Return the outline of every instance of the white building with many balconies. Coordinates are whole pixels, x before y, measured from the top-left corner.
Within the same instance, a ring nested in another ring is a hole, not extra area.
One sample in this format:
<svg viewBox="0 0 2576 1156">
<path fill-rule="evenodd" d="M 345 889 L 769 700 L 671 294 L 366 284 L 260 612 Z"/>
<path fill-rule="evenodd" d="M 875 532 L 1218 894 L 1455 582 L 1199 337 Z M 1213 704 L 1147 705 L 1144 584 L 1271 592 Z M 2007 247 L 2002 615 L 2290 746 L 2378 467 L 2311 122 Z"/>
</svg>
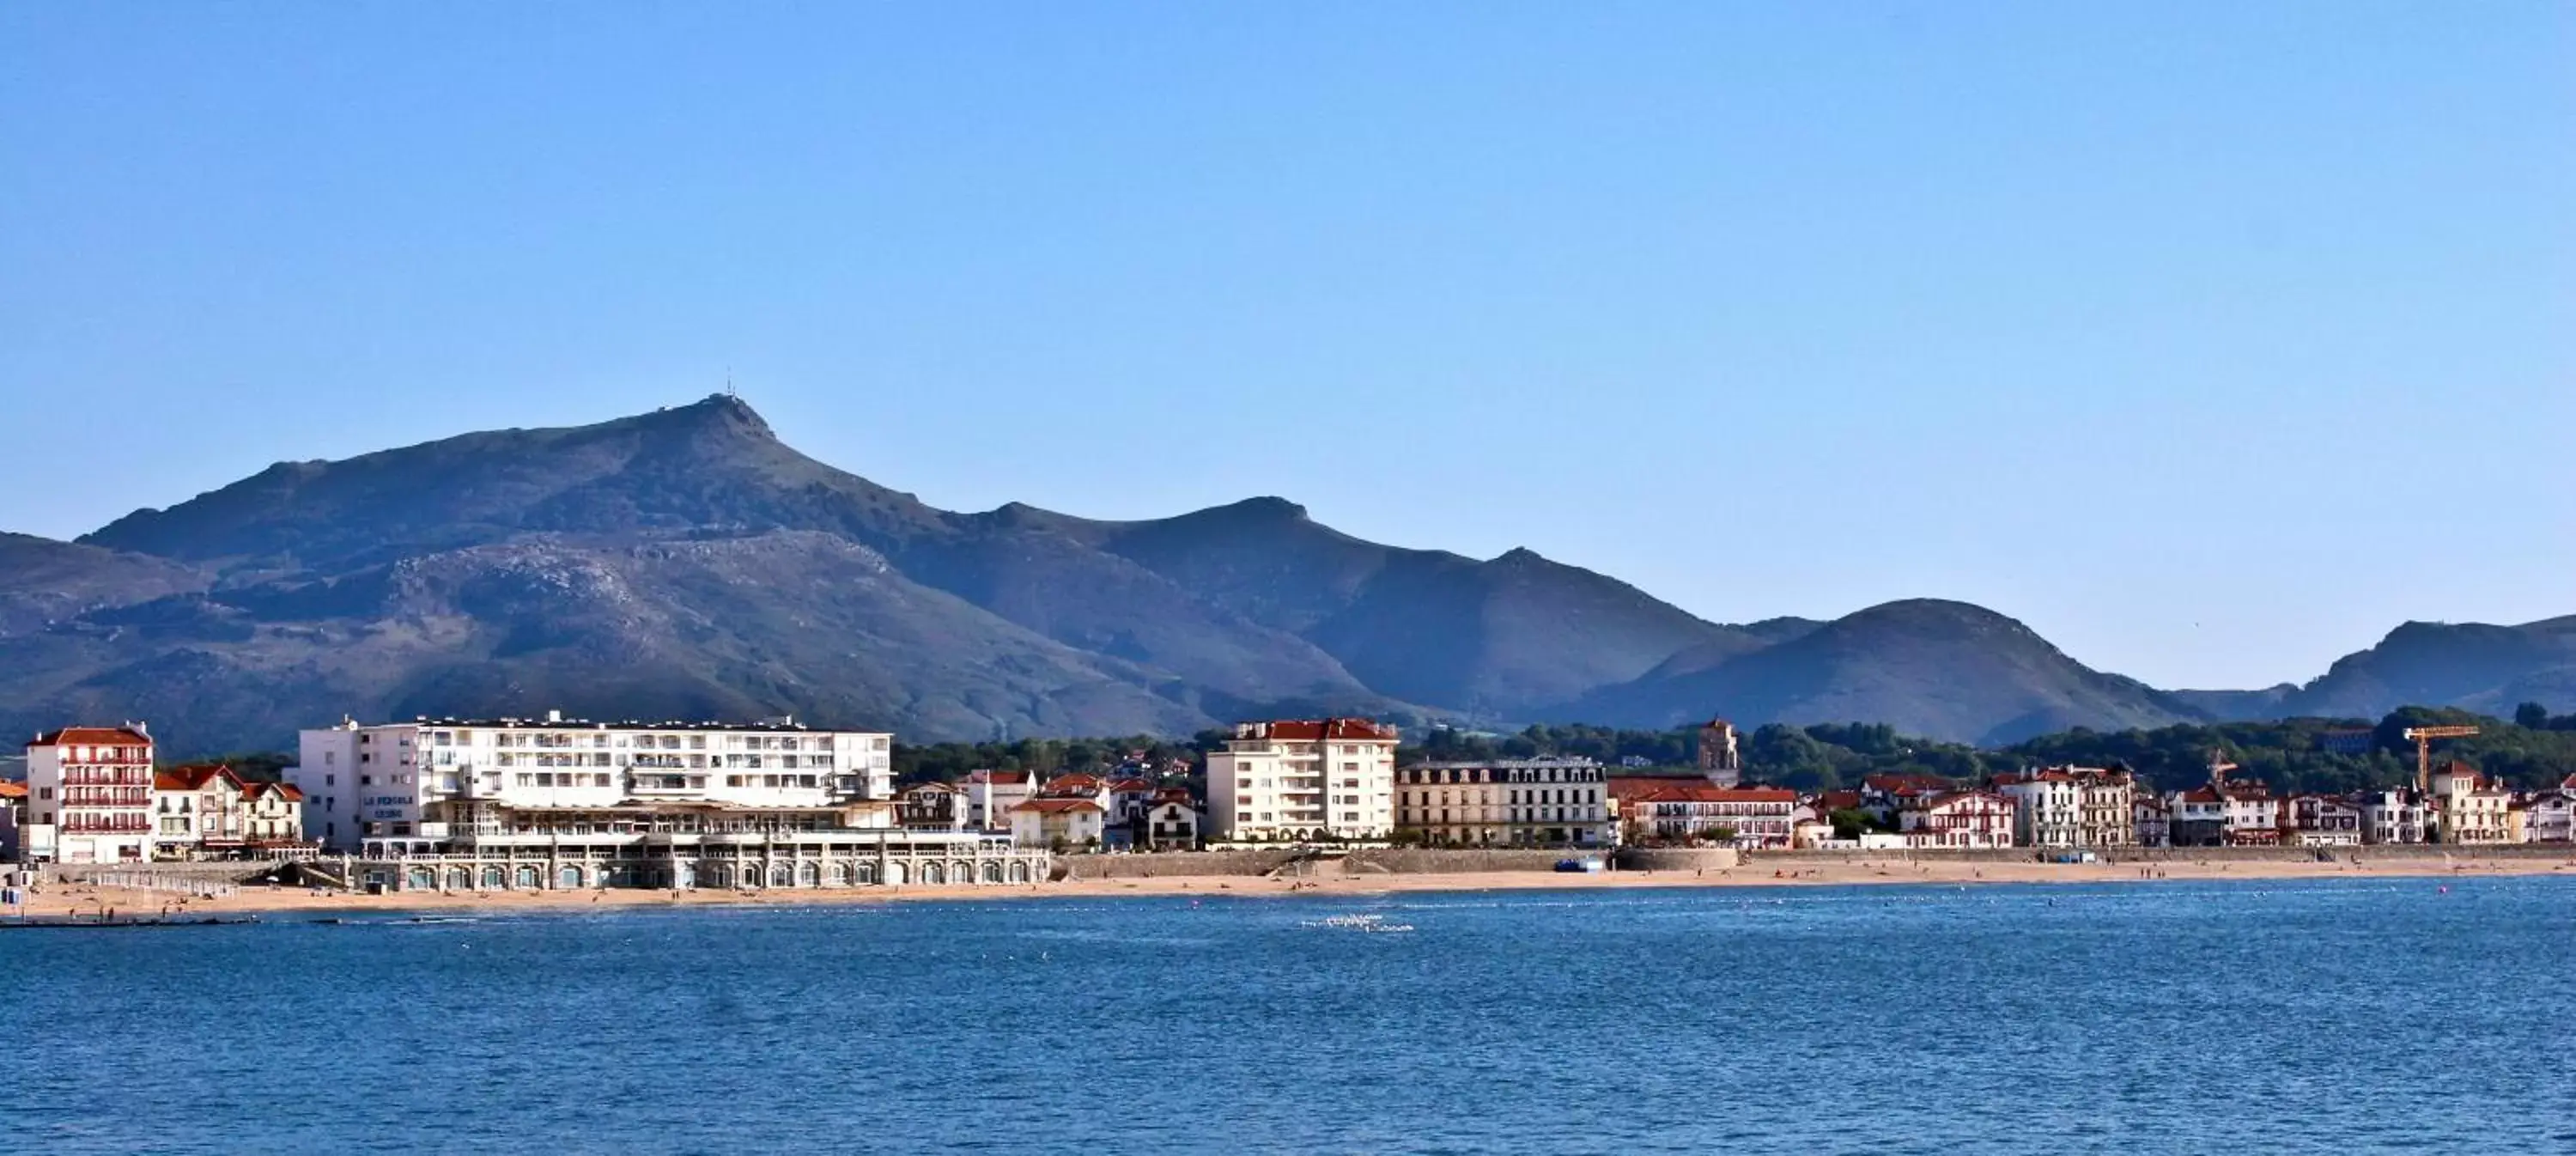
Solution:
<svg viewBox="0 0 2576 1156">
<path fill-rule="evenodd" d="M 129 722 L 117 727 L 70 727 L 38 735 L 24 748 L 27 765 L 26 838 L 33 846 L 46 847 L 59 862 L 76 864 L 138 862 L 151 858 L 155 837 L 153 810 L 153 743 L 143 723 Z"/>
<path fill-rule="evenodd" d="M 1210 840 L 1385 839 L 1395 828 L 1394 764 L 1399 735 L 1394 727 L 1354 718 L 1239 723 L 1226 749 L 1207 756 L 1207 822 Z"/>
<path fill-rule="evenodd" d="M 333 849 L 400 864 L 396 886 L 445 888 L 626 886 L 750 888 L 908 883 L 1026 882 L 1043 877 L 1044 859 L 1011 853 L 1008 840 L 975 832 L 902 830 L 895 825 L 890 734 L 816 730 L 783 718 L 755 724 L 590 722 L 549 713 L 543 720 L 420 720 L 304 731 L 290 780 L 304 793 L 307 836 Z"/>
</svg>

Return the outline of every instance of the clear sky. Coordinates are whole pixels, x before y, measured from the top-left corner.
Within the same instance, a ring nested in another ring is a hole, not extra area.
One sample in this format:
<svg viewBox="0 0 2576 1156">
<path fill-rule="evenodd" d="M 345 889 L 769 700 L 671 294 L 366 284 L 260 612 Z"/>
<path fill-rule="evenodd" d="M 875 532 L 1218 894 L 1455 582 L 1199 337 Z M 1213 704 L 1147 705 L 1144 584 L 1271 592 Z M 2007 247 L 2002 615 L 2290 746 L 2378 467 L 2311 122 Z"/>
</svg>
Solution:
<svg viewBox="0 0 2576 1156">
<path fill-rule="evenodd" d="M 1356 535 L 1489 557 L 1517 545 L 1618 576 L 1713 620 L 1835 615 L 1901 596 L 1961 597 L 2019 617 L 2084 661 L 2172 687 L 2301 681 L 2405 619 L 2519 621 L 2576 609 L 2576 4 L 1496 3 L 1452 4 L 16 4 L 0 6 L 0 412 L 11 429 L 0 528 L 66 538 L 290 459 L 334 457 L 481 428 L 582 423 L 704 396 L 732 377 L 793 445 L 950 509 L 1021 501 L 1095 517 L 1149 517 L 1273 493 Z"/>
</svg>

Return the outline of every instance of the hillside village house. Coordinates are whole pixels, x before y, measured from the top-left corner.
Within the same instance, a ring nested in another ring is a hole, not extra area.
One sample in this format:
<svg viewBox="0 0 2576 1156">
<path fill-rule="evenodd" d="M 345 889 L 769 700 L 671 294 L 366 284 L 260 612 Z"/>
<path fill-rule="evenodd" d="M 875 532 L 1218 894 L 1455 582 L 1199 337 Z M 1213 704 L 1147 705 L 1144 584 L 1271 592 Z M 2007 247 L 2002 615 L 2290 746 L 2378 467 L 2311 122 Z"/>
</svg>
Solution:
<svg viewBox="0 0 2576 1156">
<path fill-rule="evenodd" d="M 1899 813 L 1899 829 L 1909 849 L 1993 849 L 2013 847 L 2018 809 L 2012 800 L 1999 794 L 1980 791 L 1956 791 L 1917 800 Z"/>
<path fill-rule="evenodd" d="M 1211 841 L 1340 839 L 1378 840 L 1391 836 L 1395 828 L 1395 750 L 1400 737 L 1396 728 L 1361 718 L 1317 719 L 1238 723 L 1224 750 L 1207 755 L 1207 829 Z"/>
<path fill-rule="evenodd" d="M 1480 846 L 1604 846 L 1616 841 L 1605 768 L 1593 759 L 1580 757 L 1543 757 L 1472 762 L 1439 762 L 1419 764 L 1396 771 L 1396 826 L 1436 842 Z"/>
<path fill-rule="evenodd" d="M 75 864 L 141 862 L 151 857 L 155 837 L 153 815 L 153 743 L 144 724 L 131 722 L 115 727 L 71 727 L 38 735 L 25 748 L 28 776 L 28 826 L 24 836 L 31 844 L 50 845 L 57 861 Z"/>
</svg>

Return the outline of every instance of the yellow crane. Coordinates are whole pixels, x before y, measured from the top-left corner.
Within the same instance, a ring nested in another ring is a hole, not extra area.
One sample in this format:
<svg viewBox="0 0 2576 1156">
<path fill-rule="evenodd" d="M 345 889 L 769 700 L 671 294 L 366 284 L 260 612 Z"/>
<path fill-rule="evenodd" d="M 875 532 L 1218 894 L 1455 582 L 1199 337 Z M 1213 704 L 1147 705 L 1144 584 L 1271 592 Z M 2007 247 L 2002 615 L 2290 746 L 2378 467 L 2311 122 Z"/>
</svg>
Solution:
<svg viewBox="0 0 2576 1156">
<path fill-rule="evenodd" d="M 2418 749 L 2418 772 L 2416 787 L 2419 794 L 2429 792 L 2429 775 L 2430 771 L 2429 748 L 2434 739 L 2471 736 L 2480 733 L 2478 727 L 2465 725 L 2439 725 L 2403 729 L 2401 737 L 2414 741 Z"/>
</svg>

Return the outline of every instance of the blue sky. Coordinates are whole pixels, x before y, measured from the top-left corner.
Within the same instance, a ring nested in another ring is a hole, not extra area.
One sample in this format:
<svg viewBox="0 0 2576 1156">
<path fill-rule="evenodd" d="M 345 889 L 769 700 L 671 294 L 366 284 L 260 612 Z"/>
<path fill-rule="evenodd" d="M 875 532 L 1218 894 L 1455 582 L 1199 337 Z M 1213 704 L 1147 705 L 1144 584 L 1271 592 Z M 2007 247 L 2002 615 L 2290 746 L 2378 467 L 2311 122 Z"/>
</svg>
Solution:
<svg viewBox="0 0 2576 1156">
<path fill-rule="evenodd" d="M 789 441 L 820 458 L 953 509 L 1022 501 L 1094 517 L 1150 517 L 1270 493 L 1360 536 L 1489 556 L 1518 545 L 1618 576 L 1713 620 L 1835 615 L 1900 596 L 1962 597 L 2020 617 L 2083 661 L 2171 686 L 2303 680 L 2403 619 L 2522 621 L 2576 609 L 2576 5 L 2310 4 L 520 4 L 6 5 L 0 26 L 0 409 L 13 431 L 0 528 L 69 538 L 136 507 L 169 505 L 283 459 L 334 457 L 481 428 L 581 423 L 703 396 L 732 377 Z"/>
</svg>

